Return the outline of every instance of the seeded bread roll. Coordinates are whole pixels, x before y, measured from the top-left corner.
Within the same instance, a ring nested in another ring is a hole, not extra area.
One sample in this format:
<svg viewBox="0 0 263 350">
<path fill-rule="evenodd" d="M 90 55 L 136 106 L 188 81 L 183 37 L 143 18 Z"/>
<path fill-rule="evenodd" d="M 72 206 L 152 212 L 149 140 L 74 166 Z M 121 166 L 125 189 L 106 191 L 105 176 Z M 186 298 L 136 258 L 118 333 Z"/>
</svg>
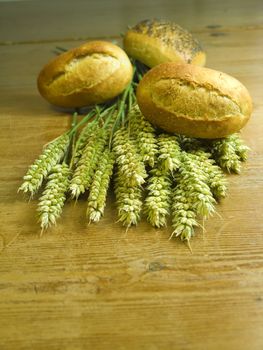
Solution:
<svg viewBox="0 0 263 350">
<path fill-rule="evenodd" d="M 52 104 L 63 107 L 79 107 L 102 103 L 115 97 L 120 94 L 132 79 L 132 66 L 128 57 L 122 49 L 112 43 L 104 41 L 91 41 L 64 53 L 55 58 L 42 69 L 38 77 L 38 88 L 41 95 Z"/>
<path fill-rule="evenodd" d="M 239 131 L 247 122 L 252 112 L 252 103 L 251 98 L 246 88 L 236 79 L 224 73 L 210 69 L 187 64 L 178 64 L 173 63 L 165 63 L 151 69 L 143 78 L 139 84 L 137 90 L 137 101 L 143 115 L 152 123 L 168 132 L 183 134 L 187 136 L 201 138 L 220 138 Z"/>
<path fill-rule="evenodd" d="M 190 63 L 203 66 L 206 60 L 206 56 L 200 45 L 189 32 L 178 25 L 171 22 L 155 20 L 145 20 L 128 30 L 124 37 L 124 48 L 128 55 L 140 61 L 149 67 L 153 67 L 164 62 L 181 62 Z"/>
</svg>

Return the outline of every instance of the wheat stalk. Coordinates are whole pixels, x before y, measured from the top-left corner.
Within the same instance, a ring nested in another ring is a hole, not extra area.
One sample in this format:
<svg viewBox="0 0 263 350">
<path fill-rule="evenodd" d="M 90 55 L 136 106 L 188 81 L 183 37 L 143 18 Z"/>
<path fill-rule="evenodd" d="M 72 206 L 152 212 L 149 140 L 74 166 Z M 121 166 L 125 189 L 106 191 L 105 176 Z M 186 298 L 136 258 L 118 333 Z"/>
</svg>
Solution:
<svg viewBox="0 0 263 350">
<path fill-rule="evenodd" d="M 136 146 L 133 140 L 129 136 L 128 130 L 122 127 L 115 133 L 113 141 L 113 149 L 116 158 L 116 162 L 119 166 L 120 172 L 122 178 L 122 182 L 128 186 L 139 186 L 143 184 L 147 175 L 145 168 L 140 156 L 137 152 Z"/>
<path fill-rule="evenodd" d="M 215 164 L 215 160 L 211 158 L 211 154 L 201 149 L 199 149 L 199 150 L 191 152 L 192 153 L 192 157 L 194 157 L 196 162 L 197 162 L 199 168 L 201 168 L 206 177 L 208 186 L 209 186 L 212 193 L 216 199 L 224 198 L 226 196 L 227 188 L 227 184 L 226 177 L 223 172 L 219 166 Z"/>
<path fill-rule="evenodd" d="M 144 211 L 147 217 L 148 222 L 152 225 L 159 228 L 166 225 L 166 217 L 170 214 L 171 198 L 172 193 L 171 188 L 171 179 L 169 173 L 165 174 L 164 175 L 163 171 L 157 168 L 155 168 L 150 171 L 151 176 L 148 180 L 147 188 L 148 192 L 147 196 L 145 200 Z"/>
<path fill-rule="evenodd" d="M 235 149 L 235 152 L 239 158 L 239 160 L 243 162 L 247 160 L 248 154 L 248 153 L 250 150 L 250 148 L 243 143 L 245 142 L 241 139 L 239 134 L 237 133 L 236 133 L 227 137 L 227 142 L 233 143 L 232 144 Z"/>
<path fill-rule="evenodd" d="M 42 184 L 44 179 L 46 178 L 53 167 L 62 160 L 69 146 L 70 139 L 68 134 L 66 133 L 56 139 L 48 144 L 44 149 L 43 153 L 35 161 L 29 168 L 26 174 L 23 178 L 25 180 L 21 186 L 20 185 L 19 191 L 23 191 L 25 193 L 30 192 L 32 196 L 38 191 Z"/>
<path fill-rule="evenodd" d="M 71 172 L 67 164 L 63 163 L 64 164 L 58 164 L 53 167 L 52 168 L 48 176 L 46 185 L 42 195 L 39 200 L 38 209 L 39 215 L 39 219 L 42 230 L 46 229 L 53 224 L 56 224 L 56 220 L 60 217 L 66 198 L 66 193 L 69 187 L 69 179 Z"/>
<path fill-rule="evenodd" d="M 196 213 L 192 207 L 192 203 L 187 192 L 184 187 L 183 183 L 179 183 L 175 188 L 173 192 L 172 216 L 172 225 L 174 229 L 170 238 L 171 238 L 175 235 L 176 237 L 180 236 L 182 240 L 189 241 L 194 234 L 194 227 L 198 226 L 198 223 L 196 219 Z"/>
<path fill-rule="evenodd" d="M 105 129 L 100 129 L 97 134 L 92 135 L 89 139 L 85 147 L 82 152 L 81 158 L 79 160 L 71 181 L 70 188 L 71 194 L 73 198 L 78 198 L 80 194 L 85 192 L 89 187 L 91 183 L 96 169 L 98 165 L 99 159 L 107 142 L 108 135 Z"/>
<path fill-rule="evenodd" d="M 243 142 L 240 138 L 238 134 L 234 134 L 222 139 L 214 140 L 208 143 L 208 147 L 213 157 L 216 161 L 219 166 L 224 170 L 228 172 L 241 173 L 241 162 L 247 160 L 247 153 L 249 149 Z"/>
<path fill-rule="evenodd" d="M 128 228 L 132 225 L 136 225 L 140 219 L 141 212 L 142 208 L 142 195 L 143 191 L 140 185 L 134 186 L 129 186 L 123 179 L 123 174 L 118 167 L 115 177 L 114 189 L 116 198 L 116 205 L 117 203 L 119 221 L 123 222 L 123 225 L 128 227 Z"/>
<path fill-rule="evenodd" d="M 156 162 L 156 158 L 158 150 L 156 136 L 154 127 L 144 118 L 137 104 L 134 104 L 129 113 L 128 116 L 130 131 L 131 136 L 135 139 L 138 146 L 139 152 L 145 164 L 147 164 L 153 168 Z"/>
<path fill-rule="evenodd" d="M 163 133 L 158 136 L 158 142 L 159 150 L 158 161 L 159 165 L 164 172 L 165 173 L 169 172 L 168 171 L 172 173 L 178 169 L 180 165 L 181 150 L 179 145 L 177 136 L 166 134 Z"/>
<path fill-rule="evenodd" d="M 80 134 L 78 138 L 75 146 L 73 156 L 72 154 L 71 164 L 76 167 L 77 164 L 82 155 L 84 149 L 88 142 L 91 137 L 98 132 L 99 128 L 97 123 L 91 122 L 84 127 Z"/>
<path fill-rule="evenodd" d="M 113 169 L 114 161 L 113 153 L 109 149 L 105 149 L 103 154 L 100 160 L 100 164 L 95 174 L 91 185 L 88 199 L 87 216 L 90 222 L 98 222 L 101 218 L 103 214 L 106 203 L 106 198 L 111 177 Z"/>
<path fill-rule="evenodd" d="M 200 166 L 200 158 L 193 154 L 183 151 L 181 155 L 181 165 L 178 171 L 175 175 L 175 179 L 177 183 L 174 192 L 174 203 L 172 209 L 172 223 L 174 230 L 172 235 L 180 236 L 184 240 L 189 240 L 194 232 L 193 228 L 198 225 L 196 219 L 197 216 L 206 218 L 215 211 L 214 206 L 216 202 L 208 184 L 208 174 L 206 174 L 205 169 Z"/>
</svg>

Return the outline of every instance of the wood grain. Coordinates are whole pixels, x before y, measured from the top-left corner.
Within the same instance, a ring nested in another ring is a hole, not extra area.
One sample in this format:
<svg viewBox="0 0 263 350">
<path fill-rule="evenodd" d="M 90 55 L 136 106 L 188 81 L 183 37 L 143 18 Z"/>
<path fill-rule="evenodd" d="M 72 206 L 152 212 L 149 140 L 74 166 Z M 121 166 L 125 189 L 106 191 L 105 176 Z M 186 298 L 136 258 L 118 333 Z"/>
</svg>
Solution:
<svg viewBox="0 0 263 350">
<path fill-rule="evenodd" d="M 10 30 L 1 31 L 0 60 L 1 77 L 0 84 L 0 151 L 0 214 L 0 349 L 74 350 L 87 349 L 224 349 L 255 350 L 263 348 L 263 202 L 263 125 L 261 121 L 263 112 L 262 88 L 263 64 L 263 34 L 261 1 L 238 2 L 190 1 L 184 7 L 184 2 L 178 0 L 176 17 L 187 27 L 189 23 L 207 51 L 209 67 L 225 71 L 239 79 L 248 87 L 254 102 L 254 115 L 243 131 L 243 137 L 251 148 L 250 156 L 240 176 L 229 176 L 229 196 L 216 208 L 219 215 L 214 215 L 205 224 L 206 231 L 198 230 L 192 242 L 193 254 L 178 240 L 168 240 L 172 228 L 160 230 L 151 228 L 144 220 L 136 227 L 126 231 L 117 223 L 113 194 L 109 197 L 105 217 L 98 225 L 87 225 L 85 218 L 85 198 L 77 204 L 67 202 L 62 218 L 57 225 L 40 238 L 35 212 L 37 200 L 29 201 L 16 191 L 27 167 L 36 157 L 45 143 L 68 128 L 70 114 L 51 107 L 39 95 L 36 88 L 36 77 L 43 64 L 52 57 L 55 46 L 74 47 L 83 41 L 67 40 L 74 37 L 79 38 L 84 34 L 83 10 L 84 2 L 78 1 L 68 27 L 70 2 L 62 2 L 57 0 L 47 4 L 37 2 L 42 12 L 37 23 L 49 23 L 49 14 L 60 6 L 61 12 L 56 29 L 52 21 L 38 32 L 22 24 L 22 14 L 30 26 L 36 22 L 36 2 L 0 3 L 0 23 Z M 107 2 L 92 2 L 91 11 L 87 15 L 87 26 L 93 26 L 94 36 L 116 35 L 140 13 L 141 18 L 149 17 L 147 10 L 148 2 L 113 1 L 110 21 L 104 22 L 109 16 Z M 155 2 L 149 13 L 170 14 L 174 1 Z M 20 31 L 11 30 L 11 19 L 21 24 Z M 4 45 L 9 39 L 20 44 Z M 220 23 L 223 28 L 205 26 Z M 80 26 L 72 32 L 77 23 L 78 13 Z"/>
<path fill-rule="evenodd" d="M 18 2 L 0 2 L 0 43 L 17 43 L 61 40 L 65 41 L 89 38 L 119 36 L 121 32 L 125 31 L 128 25 L 135 25 L 138 21 L 150 18 L 165 18 L 173 21 L 192 31 L 203 31 L 215 29 L 220 32 L 227 28 L 235 29 L 242 28 L 253 29 L 262 28 L 263 15 L 262 2 L 258 0 L 243 1 L 237 0 L 224 1 L 210 0 L 174 0 L 164 0 L 160 1 L 152 0 L 135 0 L 131 1 L 109 0 L 70 1 L 60 0 L 42 2 L 30 0 Z"/>
</svg>

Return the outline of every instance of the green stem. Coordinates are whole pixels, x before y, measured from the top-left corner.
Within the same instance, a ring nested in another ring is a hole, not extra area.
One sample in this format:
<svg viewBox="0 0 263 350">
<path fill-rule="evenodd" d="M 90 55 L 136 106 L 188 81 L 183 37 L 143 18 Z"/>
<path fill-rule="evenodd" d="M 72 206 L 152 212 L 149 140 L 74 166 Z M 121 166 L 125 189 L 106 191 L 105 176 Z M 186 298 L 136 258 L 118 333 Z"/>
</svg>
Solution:
<svg viewBox="0 0 263 350">
<path fill-rule="evenodd" d="M 96 113 L 96 117 L 91 121 L 89 123 L 90 127 L 93 124 L 98 124 L 98 126 L 101 120 L 103 123 L 102 127 L 105 127 L 104 117 L 110 113 L 114 110 L 114 106 L 106 107 L 101 107 L 97 105 L 92 109 L 89 113 L 77 126 L 78 127 L 84 123 L 89 121 L 90 117 L 94 117 L 94 113 Z M 75 154 L 79 147 L 80 142 L 82 141 L 81 136 L 81 132 L 80 135 L 77 140 L 74 144 L 74 148 L 72 150 L 72 155 L 70 164 L 70 168 L 72 168 L 74 164 L 74 160 Z M 105 119 L 108 121 L 108 118 Z"/>
<path fill-rule="evenodd" d="M 78 113 L 76 111 L 73 115 L 73 118 L 71 128 L 74 128 L 77 124 Z M 73 135 L 72 138 L 72 154 L 74 151 L 76 139 L 76 132 L 75 132 L 71 135 Z"/>
<path fill-rule="evenodd" d="M 132 81 L 131 81 L 124 91 L 122 95 L 118 101 L 116 105 L 118 111 L 116 117 L 115 121 L 112 128 L 109 141 L 109 147 L 111 147 L 112 141 L 116 126 L 118 125 L 119 121 L 125 119 L 125 113 L 126 101 L 129 96 L 129 92 L 131 88 L 132 90 Z M 124 114 L 124 118 L 123 116 Z"/>
<path fill-rule="evenodd" d="M 147 72 L 150 69 L 147 66 L 138 61 L 135 61 L 134 64 L 135 70 L 136 68 L 136 73 L 138 80 L 139 82 Z"/>
<path fill-rule="evenodd" d="M 70 133 L 70 140 L 69 145 L 66 152 L 65 153 L 63 161 L 63 163 L 65 163 L 67 164 L 69 160 L 70 150 L 73 155 L 74 149 L 76 134 L 77 129 L 75 129 L 75 128 L 78 123 L 77 122 L 78 114 L 76 111 L 73 115 L 71 127 L 71 130 L 74 129 L 76 130 L 72 133 Z"/>
<path fill-rule="evenodd" d="M 104 128 L 108 128 L 107 127 L 111 120 L 114 115 L 115 110 L 114 107 L 115 109 L 115 105 L 112 106 L 107 110 L 109 115 L 108 118 L 107 117 L 103 126 Z M 113 106 L 114 108 L 112 108 Z"/>
<path fill-rule="evenodd" d="M 134 99 L 135 95 L 133 85 L 129 91 L 128 102 L 128 111 L 130 112 L 131 109 L 134 102 Z"/>
<path fill-rule="evenodd" d="M 121 118 L 121 123 L 124 128 L 125 124 L 125 110 L 126 104 L 123 110 L 122 109 Z"/>
<path fill-rule="evenodd" d="M 88 121 L 93 117 L 94 117 L 95 113 L 95 108 L 93 108 L 82 120 L 78 123 L 69 131 L 68 130 L 69 136 L 70 136 L 76 132 L 78 128 L 84 124 Z"/>
<path fill-rule="evenodd" d="M 115 109 L 115 103 L 111 106 L 106 108 L 101 114 L 101 118 L 103 121 L 103 127 L 106 127 L 112 117 L 113 114 Z M 104 117 L 107 116 L 108 114 L 108 116 L 104 121 Z"/>
</svg>

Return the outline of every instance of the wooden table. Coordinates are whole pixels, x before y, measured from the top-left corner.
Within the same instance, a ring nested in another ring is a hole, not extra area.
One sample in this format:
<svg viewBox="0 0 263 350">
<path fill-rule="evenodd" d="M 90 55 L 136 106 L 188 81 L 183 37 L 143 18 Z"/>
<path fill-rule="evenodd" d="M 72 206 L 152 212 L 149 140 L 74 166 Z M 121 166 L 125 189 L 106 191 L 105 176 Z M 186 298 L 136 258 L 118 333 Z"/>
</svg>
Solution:
<svg viewBox="0 0 263 350">
<path fill-rule="evenodd" d="M 263 203 L 263 100 L 262 96 L 263 70 L 263 1 L 167 1 L 64 1 L 54 0 L 49 2 L 25 1 L 0 3 L 0 83 L 1 119 L 0 140 L 1 144 L 0 233 L 0 349 L 72 350 L 87 349 L 263 349 Z M 193 255 L 180 240 L 168 240 L 172 228 L 160 230 L 153 229 L 144 221 L 127 233 L 116 220 L 116 210 L 111 196 L 104 219 L 98 224 L 88 226 L 85 220 L 85 200 L 75 206 L 70 203 L 66 205 L 63 215 L 57 226 L 39 237 L 40 231 L 35 217 L 36 199 L 30 202 L 16 191 L 27 168 L 39 154 L 43 145 L 68 128 L 70 116 L 48 105 L 39 95 L 36 88 L 36 77 L 43 64 L 50 59 L 56 46 L 73 47 L 88 39 L 102 37 L 115 40 L 126 27 L 143 18 L 161 17 L 173 20 L 192 31 L 205 47 L 208 58 L 207 65 L 235 76 L 247 86 L 254 100 L 254 111 L 252 119 L 243 131 L 243 137 L 251 149 L 250 156 L 240 176 L 229 176 L 229 195 L 217 208 L 218 214 L 208 220 L 204 234 L 199 230 L 192 241 Z"/>
</svg>

